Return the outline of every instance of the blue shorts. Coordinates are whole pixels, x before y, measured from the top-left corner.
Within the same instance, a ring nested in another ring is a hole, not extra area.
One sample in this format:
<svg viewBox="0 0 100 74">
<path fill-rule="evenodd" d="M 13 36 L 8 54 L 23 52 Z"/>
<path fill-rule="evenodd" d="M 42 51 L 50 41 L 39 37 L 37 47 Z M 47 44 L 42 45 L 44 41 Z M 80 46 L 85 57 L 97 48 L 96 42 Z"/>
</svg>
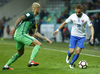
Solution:
<svg viewBox="0 0 100 74">
<path fill-rule="evenodd" d="M 81 37 L 73 36 L 71 35 L 70 37 L 69 48 L 75 48 L 76 44 L 78 45 L 76 46 L 82 49 L 84 49 L 84 45 L 85 37 Z"/>
</svg>

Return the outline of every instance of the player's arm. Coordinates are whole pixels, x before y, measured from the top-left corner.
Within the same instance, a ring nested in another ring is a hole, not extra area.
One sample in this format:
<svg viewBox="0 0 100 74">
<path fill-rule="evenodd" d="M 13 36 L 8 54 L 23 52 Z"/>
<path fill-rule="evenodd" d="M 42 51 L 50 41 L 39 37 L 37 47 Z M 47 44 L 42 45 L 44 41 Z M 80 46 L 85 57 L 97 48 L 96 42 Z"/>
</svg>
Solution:
<svg viewBox="0 0 100 74">
<path fill-rule="evenodd" d="M 37 36 L 39 38 L 46 40 L 48 42 L 49 42 L 50 45 L 52 43 L 52 41 L 45 37 L 40 34 L 37 30 L 36 28 L 35 32 L 35 36 Z"/>
<path fill-rule="evenodd" d="M 23 15 L 19 17 L 18 18 L 15 24 L 15 27 L 19 27 L 18 26 L 21 21 L 26 19 L 26 17 L 27 16 Z"/>
<path fill-rule="evenodd" d="M 90 26 L 89 26 L 91 30 L 91 34 L 92 34 L 90 42 L 92 42 L 94 38 L 94 29 L 92 25 Z"/>
<path fill-rule="evenodd" d="M 87 23 L 91 30 L 91 36 L 92 34 L 90 41 L 91 43 L 93 41 L 94 37 L 94 29 L 92 24 L 88 16 L 87 21 Z"/>
<path fill-rule="evenodd" d="M 74 16 L 73 14 L 67 18 L 59 27 L 56 31 L 54 31 L 53 35 L 55 36 L 61 28 L 65 26 L 67 23 L 71 22 L 71 21 Z"/>
<path fill-rule="evenodd" d="M 17 28 L 19 24 L 22 20 L 26 19 L 26 17 L 27 16 L 23 15 L 19 17 L 18 17 L 17 21 L 16 21 L 13 29 L 10 33 L 10 35 L 14 35 L 14 33 Z"/>
<path fill-rule="evenodd" d="M 61 28 L 62 28 L 68 23 L 64 22 L 63 22 L 56 31 L 54 31 L 53 35 L 55 36 Z"/>
</svg>

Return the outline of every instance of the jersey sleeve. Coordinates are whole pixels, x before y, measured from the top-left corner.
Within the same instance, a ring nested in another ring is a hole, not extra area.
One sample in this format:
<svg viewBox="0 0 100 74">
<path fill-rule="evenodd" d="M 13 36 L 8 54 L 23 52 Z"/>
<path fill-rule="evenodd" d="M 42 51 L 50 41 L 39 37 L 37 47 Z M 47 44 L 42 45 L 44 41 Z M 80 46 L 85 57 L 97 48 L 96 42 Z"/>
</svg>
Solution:
<svg viewBox="0 0 100 74">
<path fill-rule="evenodd" d="M 72 16 L 72 15 L 68 17 L 65 21 L 67 23 L 71 22 Z"/>
<path fill-rule="evenodd" d="M 25 14 L 26 18 L 26 20 L 32 18 L 33 15 L 32 14 L 28 12 L 28 13 Z"/>
<path fill-rule="evenodd" d="M 91 27 L 92 23 L 89 18 L 88 16 L 87 18 L 87 23 L 89 27 L 90 25 Z"/>
</svg>

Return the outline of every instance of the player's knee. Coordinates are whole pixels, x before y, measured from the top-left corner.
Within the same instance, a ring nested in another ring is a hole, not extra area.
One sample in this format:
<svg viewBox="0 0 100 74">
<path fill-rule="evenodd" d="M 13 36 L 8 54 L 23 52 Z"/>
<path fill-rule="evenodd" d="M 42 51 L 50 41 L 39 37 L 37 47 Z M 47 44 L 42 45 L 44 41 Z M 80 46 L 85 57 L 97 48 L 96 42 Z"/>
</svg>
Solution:
<svg viewBox="0 0 100 74">
<path fill-rule="evenodd" d="M 76 55 L 80 54 L 80 51 L 76 51 Z"/>
<path fill-rule="evenodd" d="M 73 51 L 70 52 L 71 54 L 75 52 Z"/>
<path fill-rule="evenodd" d="M 74 49 L 72 49 L 68 52 L 70 52 L 70 54 L 74 53 Z"/>
<path fill-rule="evenodd" d="M 17 53 L 21 56 L 25 53 L 23 52 L 19 53 Z"/>
<path fill-rule="evenodd" d="M 21 56 L 24 54 L 24 51 L 22 51 L 17 53 Z"/>
</svg>

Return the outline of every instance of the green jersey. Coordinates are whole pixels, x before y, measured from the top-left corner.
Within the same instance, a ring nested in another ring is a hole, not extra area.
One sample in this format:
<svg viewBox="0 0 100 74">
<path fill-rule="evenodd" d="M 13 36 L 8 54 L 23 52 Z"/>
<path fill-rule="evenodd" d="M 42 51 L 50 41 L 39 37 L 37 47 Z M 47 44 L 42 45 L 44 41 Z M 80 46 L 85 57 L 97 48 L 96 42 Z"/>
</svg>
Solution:
<svg viewBox="0 0 100 74">
<path fill-rule="evenodd" d="M 30 45 L 35 39 L 35 38 L 28 35 L 27 34 L 28 32 L 31 28 L 36 29 L 36 26 L 35 17 L 33 13 L 34 12 L 29 12 L 25 14 L 26 18 L 25 20 L 22 20 L 18 26 L 18 27 L 15 32 L 14 35 L 14 39 L 16 42 L 16 46 L 19 51 L 22 47 L 24 47 L 24 45 L 30 46 Z"/>
<path fill-rule="evenodd" d="M 14 36 L 16 36 L 16 34 L 27 34 L 29 30 L 31 27 L 35 29 L 36 27 L 35 14 L 34 16 L 33 12 L 29 12 L 25 14 L 26 18 L 25 20 L 22 20 L 18 26 L 18 27 L 15 32 Z"/>
</svg>

